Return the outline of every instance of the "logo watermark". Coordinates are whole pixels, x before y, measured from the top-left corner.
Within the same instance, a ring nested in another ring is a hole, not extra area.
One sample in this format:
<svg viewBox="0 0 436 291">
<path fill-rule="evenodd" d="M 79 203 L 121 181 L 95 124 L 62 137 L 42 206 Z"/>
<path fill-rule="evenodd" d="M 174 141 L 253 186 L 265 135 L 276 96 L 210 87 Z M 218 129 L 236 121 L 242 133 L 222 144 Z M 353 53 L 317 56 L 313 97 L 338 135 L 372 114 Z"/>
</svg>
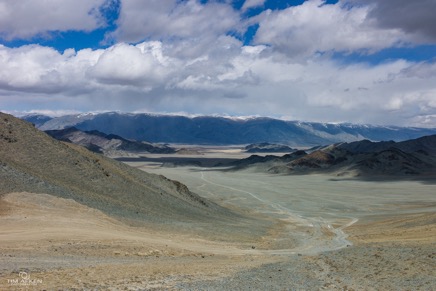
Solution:
<svg viewBox="0 0 436 291">
<path fill-rule="evenodd" d="M 18 275 L 18 278 L 12 279 L 7 279 L 9 285 L 14 286 L 36 286 L 43 283 L 43 280 L 41 279 L 33 279 L 28 272 L 21 271 Z"/>
</svg>

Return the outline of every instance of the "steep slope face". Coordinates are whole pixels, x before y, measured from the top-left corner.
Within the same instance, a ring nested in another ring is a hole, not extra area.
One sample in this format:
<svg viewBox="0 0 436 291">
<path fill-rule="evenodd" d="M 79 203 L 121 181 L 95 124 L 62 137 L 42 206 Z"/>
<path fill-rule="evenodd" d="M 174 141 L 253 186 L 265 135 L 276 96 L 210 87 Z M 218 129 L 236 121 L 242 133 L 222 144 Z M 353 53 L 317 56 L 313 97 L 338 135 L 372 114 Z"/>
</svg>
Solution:
<svg viewBox="0 0 436 291">
<path fill-rule="evenodd" d="M 355 164 L 351 165 L 351 169 L 357 169 L 361 174 L 380 175 L 416 175 L 430 173 L 435 169 L 433 165 L 412 154 L 409 154 L 395 148 L 390 148 L 390 149 L 370 154 L 364 154 Z"/>
<path fill-rule="evenodd" d="M 116 135 L 108 135 L 98 131 L 81 131 L 74 127 L 61 130 L 49 130 L 45 132 L 58 140 L 69 142 L 83 146 L 92 151 L 101 153 L 110 154 L 114 152 L 120 152 L 124 151 L 133 152 L 161 153 L 165 154 L 170 153 L 175 153 L 175 149 L 167 146 L 159 146 L 144 142 L 139 142 L 125 139 Z"/>
<path fill-rule="evenodd" d="M 55 130 L 74 126 L 83 131 L 97 130 L 109 134 L 115 134 L 130 139 L 141 141 L 172 143 L 203 144 L 249 144 L 262 142 L 277 143 L 293 146 L 306 146 L 325 145 L 340 142 L 350 142 L 365 139 L 377 141 L 382 140 L 393 140 L 398 141 L 416 138 L 436 133 L 436 129 L 391 127 L 347 124 L 327 124 L 308 122 L 289 121 L 267 118 L 234 119 L 228 118 L 207 116 L 190 118 L 183 116 L 156 115 L 146 114 L 123 114 L 112 112 L 110 113 L 70 115 L 51 119 L 40 126 L 40 130 Z"/>
<path fill-rule="evenodd" d="M 203 199 L 191 192 L 181 183 L 169 180 L 165 177 L 149 174 L 91 152 L 79 146 L 60 142 L 35 128 L 29 123 L 18 119 L 10 115 L 0 113 L 0 194 L 23 191 L 38 193 L 46 193 L 65 198 L 71 198 L 78 202 L 110 214 L 133 221 L 151 221 L 158 222 L 173 221 L 210 220 L 215 215 L 221 214 L 232 215 L 224 209 Z"/>
</svg>

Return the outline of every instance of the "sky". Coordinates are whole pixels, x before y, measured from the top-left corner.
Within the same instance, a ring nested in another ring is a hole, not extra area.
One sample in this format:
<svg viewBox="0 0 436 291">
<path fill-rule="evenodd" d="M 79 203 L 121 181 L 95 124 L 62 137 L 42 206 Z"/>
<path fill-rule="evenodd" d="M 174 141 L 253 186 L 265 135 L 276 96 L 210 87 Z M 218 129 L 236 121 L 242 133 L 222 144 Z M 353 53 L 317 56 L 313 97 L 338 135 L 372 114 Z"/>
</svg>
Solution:
<svg viewBox="0 0 436 291">
<path fill-rule="evenodd" d="M 436 0 L 343 0 L 335 1 L 307 0 L 47 0 L 43 1 L 27 0 L 14 1 L 0 0 L 0 110 L 12 113 L 40 113 L 54 116 L 71 113 L 108 111 L 237 116 L 265 116 L 290 120 L 325 122 L 340 122 L 423 127 L 436 127 Z"/>
</svg>

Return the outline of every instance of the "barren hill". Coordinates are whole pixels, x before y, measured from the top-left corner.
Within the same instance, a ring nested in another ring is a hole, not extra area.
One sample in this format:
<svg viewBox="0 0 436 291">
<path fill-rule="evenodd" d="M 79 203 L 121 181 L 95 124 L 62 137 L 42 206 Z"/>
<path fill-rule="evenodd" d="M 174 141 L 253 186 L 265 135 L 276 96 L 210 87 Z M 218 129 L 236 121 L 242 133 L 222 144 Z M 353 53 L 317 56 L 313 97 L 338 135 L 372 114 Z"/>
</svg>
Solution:
<svg viewBox="0 0 436 291">
<path fill-rule="evenodd" d="M 7 114 L 0 113 L 0 195 L 5 193 L 25 191 L 35 193 L 46 193 L 60 197 L 73 199 L 80 203 L 132 222 L 146 221 L 153 222 L 180 221 L 180 222 L 193 220 L 208 221 L 215 217 L 223 214 L 232 217 L 231 212 L 205 200 L 193 193 L 184 185 L 161 176 L 146 173 L 121 163 L 91 152 L 79 146 L 58 141 L 37 129 L 31 124 Z"/>
<path fill-rule="evenodd" d="M 436 135 L 431 136 L 426 136 L 416 139 L 399 142 L 390 141 L 386 142 L 373 142 L 366 140 L 356 142 L 348 143 L 335 144 L 317 149 L 308 154 L 302 151 L 295 152 L 281 157 L 275 156 L 268 156 L 264 157 L 252 156 L 234 163 L 234 170 L 250 167 L 276 174 L 297 174 L 320 173 L 329 173 L 341 176 L 381 177 L 402 178 L 406 177 L 419 179 L 436 178 Z"/>
<path fill-rule="evenodd" d="M 393 148 L 398 149 L 404 152 L 409 153 L 419 152 L 434 155 L 436 155 L 436 135 L 431 135 L 429 136 L 425 136 L 415 139 L 408 140 L 400 142 L 388 141 L 376 142 L 372 142 L 368 140 L 356 141 L 358 142 L 345 143 L 338 145 L 339 148 L 344 149 L 353 153 L 363 153 L 378 152 L 386 150 Z"/>
<path fill-rule="evenodd" d="M 245 151 L 248 153 L 265 153 L 284 152 L 292 152 L 296 151 L 296 150 L 288 146 L 279 144 L 274 144 L 263 142 L 265 143 L 261 143 L 251 144 L 245 147 Z"/>
<path fill-rule="evenodd" d="M 422 176 L 435 176 L 436 163 L 434 157 L 430 158 L 421 152 L 415 153 L 407 153 L 396 148 L 390 148 L 380 151 L 357 153 L 350 152 L 342 148 L 335 146 L 331 146 L 324 149 L 315 151 L 299 159 L 293 161 L 287 164 L 288 172 L 302 173 L 313 172 L 330 172 L 339 175 L 350 174 L 356 176 L 361 176 L 368 177 L 377 176 L 384 177 L 388 176 L 395 177 L 413 176 L 417 177 Z"/>
<path fill-rule="evenodd" d="M 162 145 L 155 145 L 150 143 L 131 140 L 126 139 L 117 135 L 111 134 L 106 134 L 95 130 L 93 131 L 81 131 L 74 127 L 70 127 L 62 130 L 49 130 L 45 132 L 58 140 L 70 142 L 87 148 L 92 151 L 102 153 L 109 156 L 112 154 L 121 154 L 124 152 L 136 152 L 159 153 L 165 154 L 170 153 L 175 153 L 175 149 Z"/>
</svg>

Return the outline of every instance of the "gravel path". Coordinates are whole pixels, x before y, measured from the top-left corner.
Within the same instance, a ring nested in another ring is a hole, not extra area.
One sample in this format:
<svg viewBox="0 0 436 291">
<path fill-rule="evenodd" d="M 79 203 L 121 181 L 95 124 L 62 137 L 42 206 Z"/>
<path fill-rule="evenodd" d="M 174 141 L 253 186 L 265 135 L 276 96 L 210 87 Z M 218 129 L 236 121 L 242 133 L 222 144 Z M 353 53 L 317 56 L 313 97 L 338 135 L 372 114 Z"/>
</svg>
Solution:
<svg viewBox="0 0 436 291">
<path fill-rule="evenodd" d="M 314 256 L 289 256 L 285 262 L 264 265 L 258 268 L 239 272 L 231 276 L 215 280 L 207 280 L 188 283 L 179 283 L 176 287 L 185 290 L 435 290 L 436 286 L 436 243 L 427 245 L 413 245 L 373 244 L 362 246 L 354 246 L 337 251 L 329 252 Z"/>
</svg>

